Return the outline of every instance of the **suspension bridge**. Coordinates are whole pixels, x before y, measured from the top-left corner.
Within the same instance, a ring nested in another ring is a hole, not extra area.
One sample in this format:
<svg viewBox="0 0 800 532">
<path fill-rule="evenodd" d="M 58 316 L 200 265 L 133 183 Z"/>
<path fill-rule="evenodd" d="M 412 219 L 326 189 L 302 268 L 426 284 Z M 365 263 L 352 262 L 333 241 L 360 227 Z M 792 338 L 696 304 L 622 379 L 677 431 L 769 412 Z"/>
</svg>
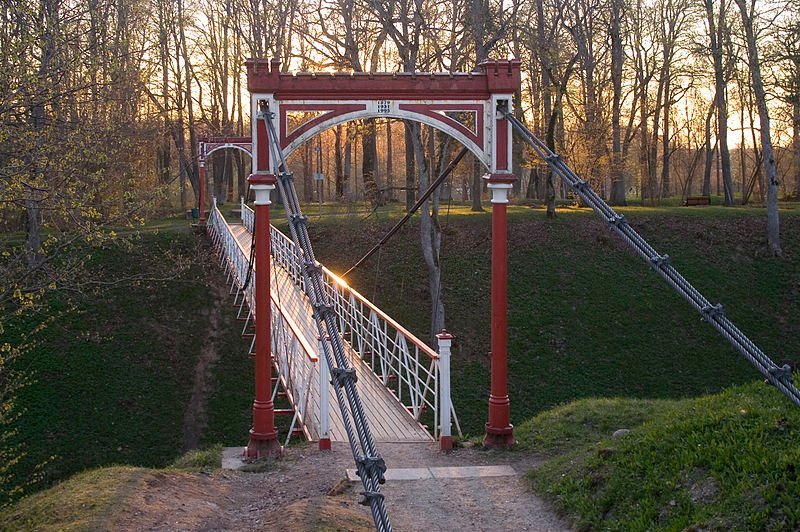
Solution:
<svg viewBox="0 0 800 532">
<path fill-rule="evenodd" d="M 440 431 L 440 419 L 454 419 L 457 431 L 461 432 L 449 394 L 449 358 L 449 349 L 435 351 L 388 316 L 372 303 L 323 266 L 322 270 L 326 292 L 333 305 L 339 332 L 345 340 L 347 358 L 356 375 L 357 388 L 364 401 L 367 417 L 377 442 L 433 441 L 441 435 L 450 436 L 449 421 Z M 274 402 L 280 387 L 294 409 L 285 445 L 294 433 L 310 441 L 319 441 L 323 450 L 333 442 L 347 442 L 347 436 L 341 413 L 330 407 L 336 400 L 326 365 L 320 363 L 321 341 L 315 326 L 309 319 L 313 311 L 305 292 L 299 253 L 290 238 L 271 226 L 270 294 L 271 304 L 271 343 L 277 374 L 271 397 Z M 240 221 L 228 222 L 215 203 L 209 215 L 207 230 L 227 272 L 227 279 L 239 316 L 243 321 L 242 334 L 247 334 L 253 322 L 254 297 L 252 274 L 259 266 L 250 262 L 253 246 L 254 211 L 242 201 Z M 255 340 L 253 336 L 249 352 L 254 352 Z M 430 418 L 430 430 L 423 422 Z"/>
<path fill-rule="evenodd" d="M 250 441 L 243 454 L 248 457 L 272 456 L 282 452 L 274 422 L 275 414 L 292 415 L 285 443 L 295 434 L 318 442 L 321 450 L 330 449 L 331 441 L 348 442 L 364 489 L 364 504 L 370 506 L 377 530 L 392 530 L 380 489 L 386 468 L 375 443 L 438 440 L 443 451 L 452 446 L 452 429 L 461 432 L 450 396 L 450 349 L 453 336 L 442 330 L 435 350 L 421 341 L 316 260 L 286 158 L 295 149 L 324 129 L 355 119 L 386 117 L 427 123 L 456 139 L 487 167 L 486 183 L 492 195 L 491 368 L 491 387 L 484 445 L 502 446 L 514 443 L 506 378 L 506 294 L 507 244 L 506 206 L 514 178 L 511 169 L 511 136 L 515 130 L 526 144 L 654 270 L 773 385 L 800 407 L 800 391 L 794 386 L 789 366 L 779 367 L 725 316 L 723 306 L 712 304 L 673 268 L 667 255 L 658 254 L 628 223 L 511 113 L 513 94 L 520 85 L 519 60 L 486 61 L 473 73 L 343 74 L 280 73 L 280 61 L 251 60 L 247 62 L 252 122 L 252 138 L 210 139 L 200 145 L 201 198 L 204 194 L 205 156 L 218 149 L 233 148 L 250 153 L 253 161 L 250 188 L 255 194 L 255 211 L 241 202 L 241 220 L 227 220 L 214 203 L 205 226 L 228 273 L 229 285 L 243 323 L 243 334 L 254 331 L 250 351 L 256 359 L 256 388 Z M 278 189 L 287 216 L 288 236 L 269 225 L 271 193 Z M 280 392 L 292 406 L 281 413 L 273 406 Z M 206 214 L 200 202 L 200 222 L 206 222 Z"/>
</svg>

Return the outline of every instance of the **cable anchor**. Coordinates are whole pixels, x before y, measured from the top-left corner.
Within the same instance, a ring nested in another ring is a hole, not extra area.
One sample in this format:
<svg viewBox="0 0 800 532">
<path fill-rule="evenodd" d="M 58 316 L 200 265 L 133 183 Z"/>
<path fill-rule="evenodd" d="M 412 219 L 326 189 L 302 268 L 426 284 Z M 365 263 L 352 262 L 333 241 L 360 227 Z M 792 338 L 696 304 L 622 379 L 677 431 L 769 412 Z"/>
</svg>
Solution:
<svg viewBox="0 0 800 532">
<path fill-rule="evenodd" d="M 303 261 L 303 265 L 308 273 L 316 273 L 321 272 L 322 268 L 320 263 L 316 261 Z"/>
<path fill-rule="evenodd" d="M 338 387 L 342 387 L 348 382 L 357 383 L 357 377 L 356 372 L 354 368 L 341 368 L 335 367 L 331 369 L 331 375 L 332 377 L 331 384 Z"/>
<path fill-rule="evenodd" d="M 785 383 L 792 381 L 792 371 L 791 367 L 787 363 L 781 367 L 776 366 L 769 368 L 768 372 L 775 378 L 780 381 Z"/>
<path fill-rule="evenodd" d="M 578 179 L 573 185 L 572 183 L 572 187 L 576 192 L 581 193 L 586 193 L 589 189 L 590 187 L 588 181 Z"/>
<path fill-rule="evenodd" d="M 724 317 L 724 306 L 721 304 L 717 304 L 715 305 L 708 305 L 702 308 L 701 311 L 705 319 L 709 320 L 713 318 L 717 318 Z"/>
<path fill-rule="evenodd" d="M 613 216 L 607 219 L 607 222 L 618 228 L 628 223 L 624 215 L 615 213 Z"/>
<path fill-rule="evenodd" d="M 357 463 L 362 466 L 365 473 L 371 477 L 373 473 L 377 472 L 379 484 L 384 484 L 385 480 L 384 475 L 387 469 L 384 459 L 379 455 L 373 457 L 369 456 L 365 456 L 357 459 Z M 361 467 L 357 471 L 358 476 L 361 476 Z"/>
<path fill-rule="evenodd" d="M 293 177 L 293 173 L 291 172 L 282 172 L 278 173 L 277 178 L 283 183 L 289 182 L 292 181 Z"/>
<path fill-rule="evenodd" d="M 358 503 L 364 506 L 371 506 L 373 500 L 377 499 L 378 500 L 383 501 L 384 497 L 382 493 L 375 491 L 364 491 L 364 492 L 359 493 L 365 497 Z"/>
<path fill-rule="evenodd" d="M 663 255 L 657 255 L 649 259 L 651 265 L 655 268 L 662 268 L 670 264 L 670 259 L 668 253 Z"/>
<path fill-rule="evenodd" d="M 314 317 L 324 318 L 325 314 L 332 312 L 334 310 L 332 306 L 324 303 L 318 303 L 313 306 L 314 310 L 313 313 Z"/>
<path fill-rule="evenodd" d="M 307 225 L 307 220 L 308 220 L 306 216 L 302 214 L 294 214 L 290 216 L 290 221 L 294 224 L 300 224 Z"/>
</svg>

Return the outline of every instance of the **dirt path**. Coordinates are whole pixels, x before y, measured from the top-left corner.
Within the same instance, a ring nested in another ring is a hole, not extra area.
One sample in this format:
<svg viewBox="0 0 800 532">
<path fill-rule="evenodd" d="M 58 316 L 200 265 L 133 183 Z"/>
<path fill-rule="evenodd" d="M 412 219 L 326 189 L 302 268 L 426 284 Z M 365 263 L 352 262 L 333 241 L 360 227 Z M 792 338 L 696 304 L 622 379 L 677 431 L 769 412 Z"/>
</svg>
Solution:
<svg viewBox="0 0 800 532">
<path fill-rule="evenodd" d="M 225 304 L 230 298 L 226 284 L 221 280 L 213 279 L 217 282 L 208 282 L 212 292 L 209 299 L 212 303 L 210 307 L 206 307 L 202 310 L 209 317 L 209 324 L 199 342 L 200 347 L 195 364 L 191 397 L 184 413 L 183 430 L 184 449 L 188 450 L 195 449 L 198 445 L 208 422 L 206 406 L 210 390 L 209 386 L 211 381 L 213 365 L 218 361 L 219 357 L 216 339 L 221 333 L 220 317 L 223 312 L 230 312 L 230 308 Z"/>
<path fill-rule="evenodd" d="M 354 468 L 353 456 L 347 444 L 335 444 L 330 452 L 319 452 L 314 444 L 294 446 L 286 450 L 283 457 L 261 472 L 222 471 L 194 473 L 174 471 L 147 471 L 122 493 L 113 512 L 98 529 L 171 531 L 176 530 L 373 530 L 372 519 L 368 507 L 358 505 L 362 484 L 347 481 L 346 470 Z M 535 460 L 517 453 L 481 451 L 473 448 L 456 450 L 448 454 L 438 452 L 437 443 L 382 443 L 377 446 L 390 469 L 500 465 L 512 466 L 517 475 L 485 478 L 430 478 L 422 480 L 389 480 L 382 488 L 394 531 L 457 530 L 560 531 L 569 529 L 542 501 L 525 489 L 522 474 L 536 464 Z M 215 339 L 221 333 L 219 315 L 230 310 L 224 305 L 229 299 L 224 283 L 209 283 L 214 287 L 213 304 L 208 308 L 209 324 L 196 362 L 191 398 L 184 417 L 183 430 L 185 448 L 196 448 L 207 423 L 206 404 L 211 373 L 218 356 Z"/>
<path fill-rule="evenodd" d="M 311 445 L 291 448 L 269 471 L 254 473 L 222 471 L 210 474 L 154 473 L 129 492 L 107 524 L 115 530 L 295 530 L 327 529 L 340 530 L 371 530 L 372 522 L 368 508 L 359 505 L 361 484 L 346 482 L 346 469 L 355 467 L 348 446 L 336 443 L 332 452 L 321 452 Z M 536 461 L 516 453 L 488 452 L 472 449 L 459 449 L 448 455 L 438 454 L 435 444 L 405 444 L 380 444 L 379 449 L 390 469 L 453 466 L 511 465 L 518 475 L 505 477 L 413 480 L 390 480 L 382 487 L 393 528 L 398 531 L 435 530 L 457 530 L 560 531 L 569 529 L 543 501 L 525 490 L 522 475 Z"/>
</svg>

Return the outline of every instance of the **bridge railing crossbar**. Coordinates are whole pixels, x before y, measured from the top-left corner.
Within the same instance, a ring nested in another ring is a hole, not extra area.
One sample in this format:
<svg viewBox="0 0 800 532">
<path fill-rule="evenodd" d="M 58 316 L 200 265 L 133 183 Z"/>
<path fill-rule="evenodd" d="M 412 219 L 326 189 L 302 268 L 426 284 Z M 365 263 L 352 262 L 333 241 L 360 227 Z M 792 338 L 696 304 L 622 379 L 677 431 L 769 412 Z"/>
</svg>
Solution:
<svg viewBox="0 0 800 532">
<path fill-rule="evenodd" d="M 417 421 L 422 422 L 425 414 L 429 411 L 433 414 L 433 436 L 439 437 L 441 430 L 440 364 L 438 353 L 390 317 L 340 278 L 323 266 L 322 270 L 323 280 L 336 315 L 340 332 L 351 348 L 374 372 Z M 303 290 L 303 278 L 301 268 L 301 252 L 285 234 L 271 227 L 271 249 L 273 261 L 285 271 L 298 285 L 298 289 Z M 253 211 L 242 202 L 241 207 L 243 225 L 252 231 L 254 216 Z M 453 422 L 459 435 L 463 435 L 454 407 L 448 399 Z"/>
</svg>

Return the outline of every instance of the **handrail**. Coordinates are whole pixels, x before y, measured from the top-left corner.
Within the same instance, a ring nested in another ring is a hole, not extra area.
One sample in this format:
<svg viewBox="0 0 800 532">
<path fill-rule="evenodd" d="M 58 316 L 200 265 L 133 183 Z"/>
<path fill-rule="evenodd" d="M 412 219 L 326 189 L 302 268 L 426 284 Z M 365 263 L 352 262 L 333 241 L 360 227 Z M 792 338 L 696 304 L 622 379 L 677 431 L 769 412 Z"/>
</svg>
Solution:
<svg viewBox="0 0 800 532">
<path fill-rule="evenodd" d="M 448 405 L 459 434 L 463 434 L 451 401 L 441 401 L 440 355 L 433 349 L 393 319 L 327 268 L 320 265 L 326 287 L 339 323 L 339 330 L 348 339 L 351 346 L 419 423 L 427 410 L 433 413 L 433 434 L 436 438 L 441 432 L 441 420 L 446 419 L 440 410 Z M 294 242 L 271 225 L 271 258 L 303 289 L 303 280 L 301 264 L 302 254 L 295 246 Z M 242 224 L 251 231 L 254 223 L 254 212 L 241 201 Z M 429 360 L 430 364 L 422 364 L 423 360 Z M 389 388 L 390 384 L 396 389 Z"/>
<path fill-rule="evenodd" d="M 294 406 L 295 412 L 286 440 L 287 445 L 292 434 L 292 430 L 298 422 L 309 440 L 314 438 L 305 422 L 309 396 L 314 383 L 315 367 L 319 360 L 315 350 L 310 345 L 295 322 L 270 289 L 272 311 L 270 328 L 272 337 L 273 352 L 278 363 L 278 377 L 290 403 Z M 232 286 L 236 284 L 236 295 L 242 294 L 242 304 L 246 301 L 248 305 L 248 323 L 255 310 L 253 288 L 252 283 L 248 283 L 249 258 L 243 246 L 235 237 L 215 203 L 207 220 L 213 242 L 219 247 L 223 260 L 228 262 L 229 278 L 234 275 Z M 277 396 L 278 386 L 273 389 L 273 402 Z M 299 349 L 304 353 L 304 357 L 296 354 Z"/>
<path fill-rule="evenodd" d="M 300 328 L 291 316 L 286 308 L 282 305 L 273 291 L 269 291 L 272 303 L 288 323 L 294 336 L 296 336 L 303 346 L 308 358 L 314 361 L 318 361 L 318 357 L 314 348 L 310 346 Z M 247 256 L 246 251 L 240 242 L 233 236 L 233 240 L 243 256 Z M 254 275 L 257 267 L 254 263 L 251 267 Z M 250 306 L 254 309 L 254 300 Z"/>
<path fill-rule="evenodd" d="M 421 340 L 392 318 L 356 290 L 348 285 L 345 281 L 322 264 L 322 269 L 325 274 L 337 284 L 353 294 L 355 298 L 377 314 L 381 319 L 385 321 L 423 351 L 431 359 L 439 359 L 439 354 L 427 344 Z M 252 209 L 243 202 L 241 206 L 242 219 L 243 225 L 253 232 L 254 214 Z M 272 241 L 276 238 L 282 239 L 291 246 L 294 247 L 292 240 L 279 230 L 271 225 L 271 231 Z M 298 279 L 300 278 L 298 266 Z"/>
<path fill-rule="evenodd" d="M 357 300 L 365 305 L 395 329 L 409 339 L 418 347 L 430 358 L 436 360 L 439 358 L 439 354 L 428 345 L 388 315 L 356 290 L 348 285 L 345 281 L 332 272 L 323 265 L 323 272 L 340 286 L 344 288 L 354 296 Z"/>
</svg>

